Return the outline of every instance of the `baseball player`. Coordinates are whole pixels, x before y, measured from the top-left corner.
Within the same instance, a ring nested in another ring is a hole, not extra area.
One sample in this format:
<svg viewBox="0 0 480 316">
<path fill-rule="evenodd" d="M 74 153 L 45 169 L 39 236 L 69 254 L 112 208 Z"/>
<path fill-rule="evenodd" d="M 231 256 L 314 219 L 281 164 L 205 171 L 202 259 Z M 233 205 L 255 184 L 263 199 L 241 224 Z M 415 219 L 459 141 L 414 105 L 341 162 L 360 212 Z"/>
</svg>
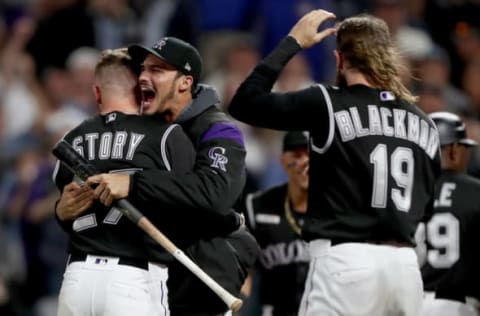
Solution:
<svg viewBox="0 0 480 316">
<path fill-rule="evenodd" d="M 239 197 L 245 183 L 245 150 L 242 135 L 237 125 L 215 106 L 220 102 L 214 88 L 204 85 L 198 84 L 202 66 L 202 60 L 197 50 L 191 45 L 177 38 L 168 37 L 160 40 L 152 47 L 133 45 L 129 47 L 129 53 L 140 66 L 139 82 L 142 92 L 143 114 L 150 115 L 160 112 L 168 121 L 180 124 L 193 143 L 197 152 L 194 171 L 180 177 L 160 170 L 144 170 L 129 176 L 105 174 L 93 177 L 89 181 L 103 183 L 108 190 L 104 195 L 114 199 L 127 197 L 160 203 L 169 203 L 187 206 L 206 220 L 210 219 L 211 225 L 218 228 L 229 227 L 215 219 L 219 216 L 229 216 L 232 212 L 232 206 Z M 204 238 L 185 250 L 206 272 L 228 290 L 238 295 L 250 267 L 254 264 L 259 250 L 255 240 L 248 232 L 242 229 L 226 236 L 232 230 L 228 229 L 222 237 L 212 229 L 199 225 L 194 221 L 185 221 L 185 230 L 211 233 L 210 238 Z M 216 295 L 180 264 L 174 262 L 169 267 L 170 308 L 173 315 L 216 315 L 227 311 L 227 307 Z M 175 85 L 179 87 L 179 92 L 172 89 Z"/>
<path fill-rule="evenodd" d="M 307 245 L 301 238 L 301 232 L 304 222 L 304 216 L 307 208 L 308 186 L 308 141 L 306 133 L 295 131 L 285 134 L 283 141 L 283 151 L 280 158 L 280 162 L 288 177 L 288 182 L 264 191 L 248 194 L 245 200 L 246 207 L 245 216 L 247 225 L 261 247 L 261 253 L 258 260 L 258 266 L 253 277 L 259 278 L 260 286 L 260 301 L 264 315 L 280 316 L 278 315 L 292 316 L 297 314 L 304 288 L 309 259 Z"/>
<path fill-rule="evenodd" d="M 421 270 L 424 283 L 425 295 L 422 314 L 436 316 L 477 315 L 473 307 L 466 304 L 466 296 L 478 296 L 479 281 L 477 272 L 479 264 L 477 250 L 478 232 L 480 228 L 480 199 L 476 198 L 480 190 L 480 181 L 470 176 L 465 173 L 469 158 L 469 149 L 477 144 L 474 140 L 467 138 L 465 125 L 459 116 L 448 112 L 438 112 L 429 114 L 439 130 L 442 158 L 442 173 L 436 184 L 434 212 L 425 224 L 420 224 L 419 229 L 425 240 L 419 240 L 419 246 L 426 240 L 427 246 L 427 250 L 424 263 Z"/>
<path fill-rule="evenodd" d="M 174 259 L 143 232 L 122 215 L 119 210 L 90 200 L 94 193 L 86 189 L 81 190 L 78 185 L 72 184 L 73 175 L 64 165 L 57 162 L 53 178 L 60 190 L 68 190 L 72 196 L 85 195 L 82 207 L 88 206 L 74 218 L 65 217 L 63 213 L 58 215 L 63 227 L 69 234 L 69 259 L 59 296 L 58 315 L 169 315 L 166 285 L 168 275 L 167 263 Z M 143 117 L 138 115 L 138 106 L 136 93 L 137 81 L 131 65 L 131 60 L 124 50 L 106 51 L 96 66 L 94 91 L 100 114 L 82 123 L 65 135 L 64 140 L 71 144 L 75 150 L 102 172 L 129 173 L 139 170 L 157 168 L 181 174 L 192 169 L 195 155 L 191 142 L 178 125 L 166 123 L 160 116 Z M 181 234 L 174 224 L 182 217 L 188 216 L 195 220 L 194 214 L 186 212 L 173 213 L 161 212 L 158 205 L 132 199 L 131 202 L 140 208 L 144 214 L 177 244 L 187 244 L 186 234 Z M 149 271 L 154 270 L 157 277 L 152 283 Z M 153 293 L 162 293 L 163 296 L 154 297 Z M 167 209 L 172 205 L 161 205 Z"/>
<path fill-rule="evenodd" d="M 301 236 L 309 243 L 310 265 L 299 315 L 419 315 L 423 293 L 421 277 L 414 248 L 414 233 L 419 221 L 432 207 L 435 180 L 440 171 L 440 160 L 438 132 L 429 117 L 413 104 L 415 99 L 401 82 L 399 64 L 386 23 L 382 20 L 369 15 L 352 16 L 339 23 L 337 27 L 318 30 L 321 23 L 336 16 L 323 10 L 314 10 L 303 16 L 280 43 L 254 70 L 241 85 L 232 100 L 229 109 L 232 116 L 246 123 L 262 127 L 287 130 L 306 130 L 310 132 L 310 156 L 308 205 Z M 337 86 L 315 85 L 307 89 L 283 94 L 270 92 L 282 68 L 294 54 L 319 42 L 327 36 L 336 33 Z"/>
</svg>

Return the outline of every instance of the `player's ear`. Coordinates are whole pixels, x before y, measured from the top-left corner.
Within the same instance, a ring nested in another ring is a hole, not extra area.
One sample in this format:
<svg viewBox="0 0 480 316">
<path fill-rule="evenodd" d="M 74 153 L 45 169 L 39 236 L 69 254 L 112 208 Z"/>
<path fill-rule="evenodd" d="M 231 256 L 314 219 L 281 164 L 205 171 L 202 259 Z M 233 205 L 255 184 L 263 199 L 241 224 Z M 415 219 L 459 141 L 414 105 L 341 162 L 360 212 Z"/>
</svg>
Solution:
<svg viewBox="0 0 480 316">
<path fill-rule="evenodd" d="M 93 86 L 92 84 L 93 95 L 94 93 L 95 99 L 97 104 L 101 104 L 102 103 L 101 100 L 101 91 L 99 86 L 94 84 Z"/>
<path fill-rule="evenodd" d="M 458 144 L 452 144 L 454 145 L 450 146 L 449 154 L 451 161 L 455 162 L 456 164 L 461 158 L 461 153 Z"/>
<path fill-rule="evenodd" d="M 287 156 L 285 153 L 282 153 L 279 158 L 280 163 L 284 171 L 287 172 L 289 163 Z"/>
<path fill-rule="evenodd" d="M 344 62 L 343 60 L 343 56 L 341 52 L 337 50 L 334 50 L 334 54 L 335 56 L 337 69 L 341 70 L 343 67 Z"/>
<path fill-rule="evenodd" d="M 193 77 L 188 75 L 184 75 L 180 77 L 179 90 L 181 92 L 190 91 L 193 84 Z"/>
</svg>

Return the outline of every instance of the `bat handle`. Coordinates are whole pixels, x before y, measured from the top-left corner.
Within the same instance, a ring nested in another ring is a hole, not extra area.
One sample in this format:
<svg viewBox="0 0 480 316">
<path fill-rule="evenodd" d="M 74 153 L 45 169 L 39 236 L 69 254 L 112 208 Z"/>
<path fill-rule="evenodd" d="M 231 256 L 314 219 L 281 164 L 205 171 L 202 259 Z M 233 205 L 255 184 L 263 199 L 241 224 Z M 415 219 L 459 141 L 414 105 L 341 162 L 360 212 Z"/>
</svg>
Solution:
<svg viewBox="0 0 480 316">
<path fill-rule="evenodd" d="M 120 208 L 122 208 L 122 213 L 130 220 L 135 224 L 137 225 L 141 218 L 145 217 L 144 216 L 139 210 L 126 199 L 120 199 L 116 201 L 116 206 Z"/>
</svg>

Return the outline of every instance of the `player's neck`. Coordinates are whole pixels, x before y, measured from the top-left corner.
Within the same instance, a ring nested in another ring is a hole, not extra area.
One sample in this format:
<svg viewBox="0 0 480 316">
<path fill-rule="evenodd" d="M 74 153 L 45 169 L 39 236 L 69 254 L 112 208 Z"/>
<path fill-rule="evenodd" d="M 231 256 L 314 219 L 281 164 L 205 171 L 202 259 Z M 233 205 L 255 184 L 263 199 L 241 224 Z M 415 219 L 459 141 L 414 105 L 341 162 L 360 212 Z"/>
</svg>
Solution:
<svg viewBox="0 0 480 316">
<path fill-rule="evenodd" d="M 349 69 L 344 72 L 345 79 L 347 84 L 347 86 L 358 85 L 356 84 L 364 85 L 369 87 L 373 87 L 373 85 L 369 82 L 365 76 L 365 75 L 358 71 L 353 69 Z"/>
<path fill-rule="evenodd" d="M 121 112 L 127 114 L 139 114 L 139 106 L 135 103 L 124 101 L 122 102 L 106 102 L 100 105 L 99 106 L 100 113 L 103 114 L 109 113 L 115 111 Z"/>
<path fill-rule="evenodd" d="M 307 209 L 307 203 L 308 195 L 307 190 L 305 190 L 296 186 L 289 184 L 288 187 L 288 194 L 289 200 L 292 206 L 292 209 L 299 213 L 305 213 Z"/>
<path fill-rule="evenodd" d="M 171 103 L 165 108 L 169 109 L 164 112 L 165 119 L 169 122 L 176 122 L 179 117 L 187 107 L 191 104 L 192 100 L 192 98 L 190 94 L 183 94 L 169 101 Z"/>
</svg>

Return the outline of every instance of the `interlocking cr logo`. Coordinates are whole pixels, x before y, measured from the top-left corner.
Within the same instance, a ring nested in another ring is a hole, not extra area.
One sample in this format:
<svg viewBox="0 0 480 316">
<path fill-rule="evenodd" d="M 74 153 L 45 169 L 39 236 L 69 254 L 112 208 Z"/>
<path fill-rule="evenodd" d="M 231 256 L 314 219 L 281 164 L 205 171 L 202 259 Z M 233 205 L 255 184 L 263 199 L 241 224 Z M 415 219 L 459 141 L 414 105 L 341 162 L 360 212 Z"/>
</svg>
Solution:
<svg viewBox="0 0 480 316">
<path fill-rule="evenodd" d="M 210 166 L 214 168 L 221 169 L 222 171 L 226 171 L 226 167 L 225 166 L 228 162 L 228 158 L 224 155 L 226 151 L 226 149 L 222 147 L 212 147 L 209 151 L 209 156 L 213 161 L 211 165 Z"/>
</svg>

